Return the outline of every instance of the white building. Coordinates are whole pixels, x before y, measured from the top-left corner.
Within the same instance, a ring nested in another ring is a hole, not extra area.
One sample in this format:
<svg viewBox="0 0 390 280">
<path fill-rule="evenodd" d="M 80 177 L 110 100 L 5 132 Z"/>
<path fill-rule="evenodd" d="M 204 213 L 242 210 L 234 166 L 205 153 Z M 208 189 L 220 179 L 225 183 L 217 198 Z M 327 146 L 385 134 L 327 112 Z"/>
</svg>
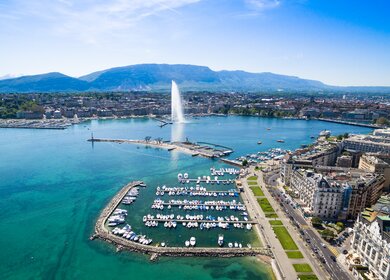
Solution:
<svg viewBox="0 0 390 280">
<path fill-rule="evenodd" d="M 390 280 L 390 219 L 389 215 L 373 211 L 368 209 L 368 211 L 363 212 L 359 217 L 355 224 L 351 243 L 353 252 L 351 256 L 355 255 L 354 261 L 349 264 L 356 279 L 365 279 L 386 280 Z"/>
</svg>

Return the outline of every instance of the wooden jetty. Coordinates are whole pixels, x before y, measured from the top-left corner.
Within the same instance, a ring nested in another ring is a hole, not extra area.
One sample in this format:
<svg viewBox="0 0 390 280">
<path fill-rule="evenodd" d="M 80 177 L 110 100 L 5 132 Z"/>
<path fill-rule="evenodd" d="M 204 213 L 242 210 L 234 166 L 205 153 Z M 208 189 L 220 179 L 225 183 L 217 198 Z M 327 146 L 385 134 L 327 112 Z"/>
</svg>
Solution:
<svg viewBox="0 0 390 280">
<path fill-rule="evenodd" d="M 120 251 L 125 250 L 139 252 L 152 255 L 154 260 L 159 256 L 170 256 L 191 257 L 195 256 L 210 257 L 228 257 L 249 256 L 262 255 L 272 257 L 274 257 L 270 249 L 262 247 L 242 248 L 232 248 L 210 247 L 160 247 L 148 245 L 144 245 L 115 235 L 105 226 L 107 220 L 120 203 L 129 190 L 143 183 L 140 181 L 136 181 L 128 184 L 118 192 L 102 211 L 95 225 L 95 234 L 90 239 L 92 240 L 96 238 L 104 240 L 109 243 L 116 245 L 119 252 Z"/>
</svg>

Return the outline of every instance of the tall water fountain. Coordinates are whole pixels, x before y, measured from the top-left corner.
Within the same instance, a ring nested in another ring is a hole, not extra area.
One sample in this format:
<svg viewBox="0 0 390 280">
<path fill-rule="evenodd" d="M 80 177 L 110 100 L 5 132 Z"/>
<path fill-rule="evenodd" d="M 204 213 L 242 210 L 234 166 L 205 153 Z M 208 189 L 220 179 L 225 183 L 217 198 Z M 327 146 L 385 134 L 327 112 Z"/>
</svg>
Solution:
<svg viewBox="0 0 390 280">
<path fill-rule="evenodd" d="M 175 81 L 172 80 L 171 97 L 171 118 L 172 122 L 176 122 L 181 123 L 185 122 L 185 120 L 182 107 L 182 103 L 179 89 Z"/>
</svg>

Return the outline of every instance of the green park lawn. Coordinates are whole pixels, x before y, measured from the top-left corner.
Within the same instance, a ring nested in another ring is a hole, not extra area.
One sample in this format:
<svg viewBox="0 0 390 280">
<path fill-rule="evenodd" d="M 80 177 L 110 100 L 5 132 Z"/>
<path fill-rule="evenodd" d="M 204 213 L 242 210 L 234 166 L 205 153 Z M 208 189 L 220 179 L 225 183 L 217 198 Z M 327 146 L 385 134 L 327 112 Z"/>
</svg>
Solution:
<svg viewBox="0 0 390 280">
<path fill-rule="evenodd" d="M 272 207 L 267 199 L 268 198 L 259 198 L 257 199 L 259 204 L 263 211 L 263 212 L 268 213 L 275 213 L 274 209 Z"/>
<path fill-rule="evenodd" d="M 270 220 L 269 223 L 273 226 L 283 225 L 282 221 L 278 220 Z"/>
<path fill-rule="evenodd" d="M 255 196 L 264 196 L 264 194 L 262 190 L 261 191 L 260 187 L 256 186 L 257 187 L 250 187 Z"/>
<path fill-rule="evenodd" d="M 256 176 L 252 176 L 247 179 L 249 181 L 257 180 L 258 177 Z"/>
<path fill-rule="evenodd" d="M 298 248 L 296 244 L 289 233 L 285 227 L 279 227 L 281 226 L 277 227 L 273 227 L 275 234 L 279 240 L 284 250 L 298 250 Z"/>
<path fill-rule="evenodd" d="M 286 252 L 286 253 L 288 257 L 288 258 L 293 259 L 301 259 L 303 258 L 303 254 L 299 251 L 290 251 Z"/>
<path fill-rule="evenodd" d="M 299 279 L 302 280 L 318 280 L 317 276 L 312 274 L 308 274 L 310 275 L 299 275 Z"/>
<path fill-rule="evenodd" d="M 302 264 L 293 264 L 293 266 L 296 272 L 312 272 L 312 270 L 309 264 L 304 263 Z"/>
<path fill-rule="evenodd" d="M 256 181 L 248 181 L 248 185 L 251 186 L 257 186 L 258 185 Z"/>
</svg>

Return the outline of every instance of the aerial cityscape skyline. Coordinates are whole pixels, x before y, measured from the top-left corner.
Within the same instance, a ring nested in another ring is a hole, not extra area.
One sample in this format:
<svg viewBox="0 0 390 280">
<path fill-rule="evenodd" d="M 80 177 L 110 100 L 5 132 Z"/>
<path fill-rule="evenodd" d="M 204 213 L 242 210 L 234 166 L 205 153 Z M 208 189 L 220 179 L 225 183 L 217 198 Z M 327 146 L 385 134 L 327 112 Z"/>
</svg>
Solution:
<svg viewBox="0 0 390 280">
<path fill-rule="evenodd" d="M 251 72 L 271 72 L 318 80 L 331 85 L 355 86 L 389 86 L 390 60 L 390 22 L 385 14 L 389 7 L 387 1 L 376 1 L 375 5 L 367 1 L 340 1 L 336 6 L 328 1 L 272 0 L 212 1 L 208 0 L 108 1 L 41 1 L 7 0 L 0 4 L 0 27 L 3 31 L 0 76 L 8 77 L 55 72 L 59 72 L 76 77 L 101 69 L 140 63 L 157 63 L 206 65 L 215 70 L 243 70 Z"/>
</svg>

